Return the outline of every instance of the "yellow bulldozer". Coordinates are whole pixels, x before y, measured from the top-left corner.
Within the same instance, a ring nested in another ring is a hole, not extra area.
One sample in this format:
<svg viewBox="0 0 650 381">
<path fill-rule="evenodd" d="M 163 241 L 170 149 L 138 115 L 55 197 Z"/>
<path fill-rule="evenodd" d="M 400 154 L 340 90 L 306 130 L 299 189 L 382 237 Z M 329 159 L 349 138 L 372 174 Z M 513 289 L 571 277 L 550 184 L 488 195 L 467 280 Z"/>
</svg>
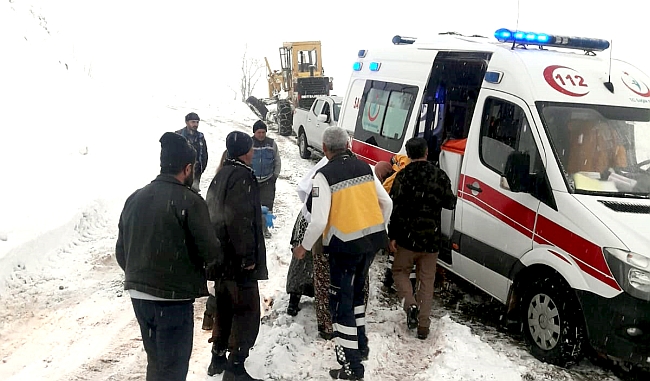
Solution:
<svg viewBox="0 0 650 381">
<path fill-rule="evenodd" d="M 268 89 L 269 98 L 265 99 L 258 99 L 250 96 L 246 101 L 249 106 L 261 119 L 276 122 L 278 126 L 278 130 L 281 135 L 288 135 L 292 134 L 293 112 L 294 108 L 303 108 L 310 109 L 317 96 L 328 95 L 333 88 L 332 77 L 325 77 L 322 64 L 321 41 L 305 41 L 303 42 L 285 42 L 279 49 L 281 66 L 281 70 L 272 70 L 267 58 L 265 57 L 267 71 Z M 276 104 L 276 112 L 269 113 L 267 105 Z"/>
</svg>

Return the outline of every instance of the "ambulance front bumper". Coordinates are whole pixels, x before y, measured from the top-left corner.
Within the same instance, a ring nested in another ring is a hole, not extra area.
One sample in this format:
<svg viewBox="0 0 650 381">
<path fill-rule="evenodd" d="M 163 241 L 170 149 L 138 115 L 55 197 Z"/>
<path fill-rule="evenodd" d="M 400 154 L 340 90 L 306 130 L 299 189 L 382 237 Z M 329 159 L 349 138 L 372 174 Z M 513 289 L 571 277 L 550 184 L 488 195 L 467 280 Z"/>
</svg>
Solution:
<svg viewBox="0 0 650 381">
<path fill-rule="evenodd" d="M 626 291 L 613 298 L 605 298 L 590 292 L 576 290 L 584 313 L 589 343 L 597 352 L 615 360 L 631 363 L 650 370 L 650 302 L 641 300 L 631 296 Z"/>
</svg>

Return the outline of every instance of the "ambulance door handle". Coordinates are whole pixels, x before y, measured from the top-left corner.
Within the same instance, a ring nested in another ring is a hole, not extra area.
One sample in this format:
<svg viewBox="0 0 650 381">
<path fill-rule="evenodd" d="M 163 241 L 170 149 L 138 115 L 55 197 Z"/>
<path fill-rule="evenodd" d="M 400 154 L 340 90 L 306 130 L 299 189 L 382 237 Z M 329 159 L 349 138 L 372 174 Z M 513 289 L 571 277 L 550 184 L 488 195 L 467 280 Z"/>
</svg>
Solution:
<svg viewBox="0 0 650 381">
<path fill-rule="evenodd" d="M 482 188 L 481 190 L 480 186 L 472 184 L 466 184 L 466 187 L 471 190 L 473 191 L 480 192 L 478 193 L 482 192 Z"/>
</svg>

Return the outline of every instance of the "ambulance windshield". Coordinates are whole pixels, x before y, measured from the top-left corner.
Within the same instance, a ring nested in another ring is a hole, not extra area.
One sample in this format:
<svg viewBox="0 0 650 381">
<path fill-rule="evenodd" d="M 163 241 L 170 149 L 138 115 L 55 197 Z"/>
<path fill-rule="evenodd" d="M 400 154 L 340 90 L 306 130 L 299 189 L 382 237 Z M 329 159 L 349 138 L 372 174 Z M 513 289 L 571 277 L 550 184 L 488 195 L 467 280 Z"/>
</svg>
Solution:
<svg viewBox="0 0 650 381">
<path fill-rule="evenodd" d="M 557 158 L 558 158 L 571 191 L 578 193 L 607 195 L 621 197 L 650 197 L 650 110 L 646 109 L 582 104 L 537 102 L 537 107 L 541 116 Z"/>
</svg>

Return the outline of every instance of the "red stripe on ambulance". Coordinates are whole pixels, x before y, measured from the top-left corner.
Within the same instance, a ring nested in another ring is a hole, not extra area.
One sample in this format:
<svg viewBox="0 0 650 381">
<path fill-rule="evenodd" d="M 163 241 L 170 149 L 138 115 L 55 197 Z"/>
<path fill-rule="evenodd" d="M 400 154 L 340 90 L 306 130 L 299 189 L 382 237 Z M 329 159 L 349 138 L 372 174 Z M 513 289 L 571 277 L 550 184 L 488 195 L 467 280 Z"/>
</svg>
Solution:
<svg viewBox="0 0 650 381">
<path fill-rule="evenodd" d="M 537 216 L 537 225 L 535 226 L 536 212 L 513 200 L 482 182 L 469 176 L 461 175 L 458 190 L 458 197 L 474 204 L 501 221 L 537 243 L 555 246 L 568 253 L 576 262 L 581 270 L 618 291 L 622 290 L 613 277 L 600 247 L 542 215 Z M 476 183 L 483 191 L 476 196 L 466 189 L 466 185 Z"/>
</svg>

